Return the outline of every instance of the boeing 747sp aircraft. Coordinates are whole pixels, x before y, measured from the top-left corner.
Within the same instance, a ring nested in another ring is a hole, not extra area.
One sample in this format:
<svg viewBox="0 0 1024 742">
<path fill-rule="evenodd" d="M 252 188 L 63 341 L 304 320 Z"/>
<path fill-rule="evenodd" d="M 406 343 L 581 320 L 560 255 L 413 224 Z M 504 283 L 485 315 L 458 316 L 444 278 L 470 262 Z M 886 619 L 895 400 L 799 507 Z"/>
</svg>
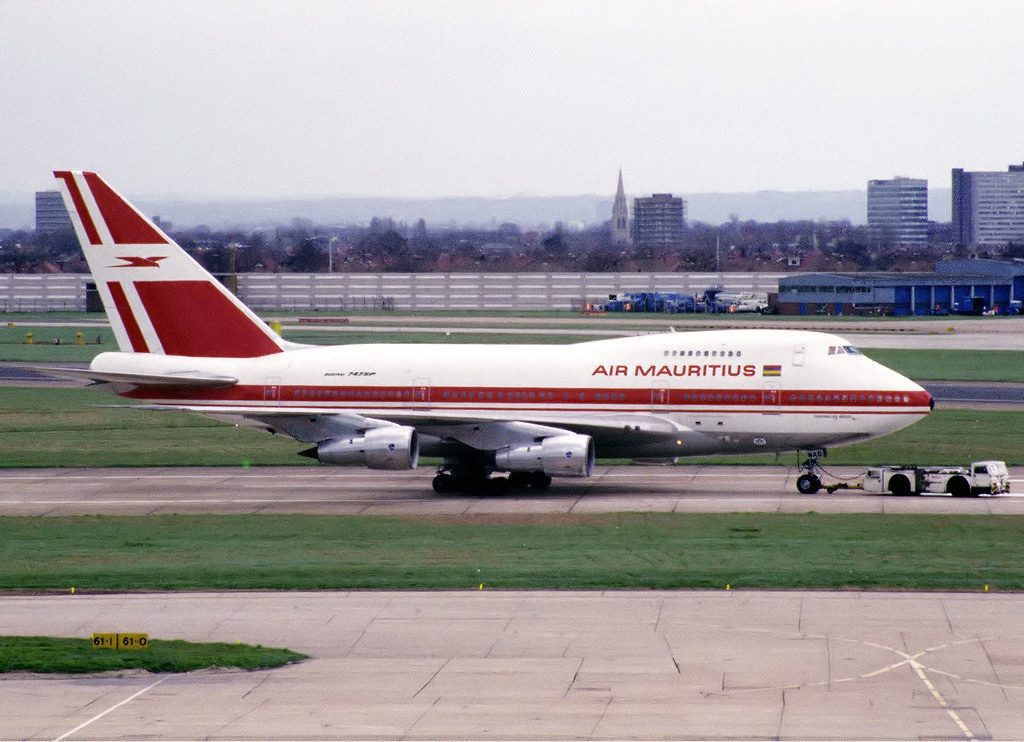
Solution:
<svg viewBox="0 0 1024 742">
<path fill-rule="evenodd" d="M 386 344 L 311 346 L 286 342 L 96 173 L 61 171 L 55 173 L 120 349 L 98 355 L 87 370 L 63 372 L 110 384 L 112 391 L 149 409 L 192 411 L 247 422 L 313 445 L 306 453 L 326 464 L 364 465 L 375 470 L 414 469 L 421 454 L 444 459 L 432 485 L 437 492 L 496 490 L 508 486 L 544 490 L 554 477 L 588 477 L 597 457 L 668 458 L 692 455 L 814 450 L 881 436 L 909 425 L 929 413 L 932 398 L 919 385 L 862 355 L 847 340 L 831 334 L 784 330 L 729 330 L 660 334 L 556 346 L 508 345 Z M 803 493 L 820 489 L 813 452 L 797 485 Z"/>
</svg>

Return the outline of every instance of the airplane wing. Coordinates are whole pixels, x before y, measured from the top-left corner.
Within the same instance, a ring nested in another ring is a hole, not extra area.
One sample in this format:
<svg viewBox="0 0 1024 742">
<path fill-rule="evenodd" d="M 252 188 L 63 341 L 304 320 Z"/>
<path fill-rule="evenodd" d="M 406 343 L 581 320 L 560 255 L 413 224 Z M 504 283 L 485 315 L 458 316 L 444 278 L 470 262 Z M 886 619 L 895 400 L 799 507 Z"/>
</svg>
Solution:
<svg viewBox="0 0 1024 742">
<path fill-rule="evenodd" d="M 315 443 L 335 437 L 355 434 L 374 428 L 397 425 L 413 427 L 422 435 L 482 451 L 494 451 L 568 433 L 577 433 L 593 437 L 596 442 L 615 442 L 626 433 L 634 442 L 668 440 L 695 435 L 695 431 L 652 413 L 591 413 L 586 415 L 538 411 L 518 420 L 498 419 L 480 414 L 479 410 L 439 414 L 428 410 L 374 410 L 365 415 L 353 410 L 324 411 L 322 407 L 256 407 L 162 404 L 133 406 L 138 409 L 185 411 L 207 415 L 230 423 L 253 426 L 287 435 L 301 442 Z"/>
<path fill-rule="evenodd" d="M 168 374 L 140 374 L 94 371 L 87 368 L 74 368 L 31 366 L 30 370 L 52 376 L 84 380 L 100 383 L 113 383 L 162 386 L 173 386 L 195 388 L 201 387 L 212 388 L 232 386 L 238 382 L 237 378 L 227 376 L 206 374 L 198 372 L 184 372 Z"/>
</svg>

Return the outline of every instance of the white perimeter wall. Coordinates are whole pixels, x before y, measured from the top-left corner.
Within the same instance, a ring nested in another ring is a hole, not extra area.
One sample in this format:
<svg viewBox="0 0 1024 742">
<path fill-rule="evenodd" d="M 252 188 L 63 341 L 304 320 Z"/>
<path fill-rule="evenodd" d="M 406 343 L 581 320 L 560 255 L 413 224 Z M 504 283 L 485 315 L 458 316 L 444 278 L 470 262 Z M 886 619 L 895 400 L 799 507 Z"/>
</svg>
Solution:
<svg viewBox="0 0 1024 742">
<path fill-rule="evenodd" d="M 605 301 L 610 294 L 644 291 L 659 291 L 695 294 L 713 286 L 722 286 L 726 292 L 768 293 L 777 291 L 781 273 L 542 273 L 407 274 L 399 273 L 369 274 L 323 274 L 251 273 L 238 275 L 238 294 L 247 305 L 257 310 L 288 309 L 347 310 L 379 307 L 384 299 L 395 309 L 577 309 L 587 302 Z M 81 311 L 85 309 L 85 285 L 92 278 L 84 274 L 21 275 L 0 273 L 0 311 Z"/>
</svg>

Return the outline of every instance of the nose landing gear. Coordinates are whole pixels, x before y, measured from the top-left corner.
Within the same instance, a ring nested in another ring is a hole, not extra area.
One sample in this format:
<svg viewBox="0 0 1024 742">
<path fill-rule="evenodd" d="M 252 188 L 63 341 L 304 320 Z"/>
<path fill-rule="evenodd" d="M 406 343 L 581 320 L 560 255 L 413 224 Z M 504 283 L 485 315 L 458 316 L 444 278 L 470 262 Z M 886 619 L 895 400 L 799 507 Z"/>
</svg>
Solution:
<svg viewBox="0 0 1024 742">
<path fill-rule="evenodd" d="M 816 494 L 822 487 L 822 483 L 820 478 L 817 473 L 820 469 L 820 459 L 825 457 L 827 453 L 826 449 L 813 449 L 811 450 L 797 452 L 807 456 L 799 466 L 803 473 L 798 477 L 796 482 L 797 490 L 802 494 Z"/>
</svg>

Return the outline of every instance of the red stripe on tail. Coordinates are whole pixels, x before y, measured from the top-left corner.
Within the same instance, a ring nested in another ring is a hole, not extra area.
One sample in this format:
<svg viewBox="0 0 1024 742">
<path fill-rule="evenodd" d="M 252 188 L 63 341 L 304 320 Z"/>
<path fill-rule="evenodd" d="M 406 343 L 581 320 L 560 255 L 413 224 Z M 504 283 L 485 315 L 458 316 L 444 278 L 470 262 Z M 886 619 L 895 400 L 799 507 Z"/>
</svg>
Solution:
<svg viewBox="0 0 1024 742">
<path fill-rule="evenodd" d="M 74 178 L 73 174 L 69 171 L 54 171 L 54 176 L 65 181 L 68 188 L 74 205 L 82 222 L 91 245 L 97 245 L 101 244 L 101 240 L 97 230 L 83 199 L 77 183 Z"/>
<path fill-rule="evenodd" d="M 250 358 L 281 352 L 281 348 L 257 325 L 211 282 L 199 280 L 182 280 L 178 281 L 138 281 L 134 284 L 166 354 L 196 357 Z"/>
<path fill-rule="evenodd" d="M 149 349 L 138 324 L 130 307 L 124 290 L 119 282 L 108 282 L 107 286 L 111 293 L 117 311 L 128 335 L 134 352 L 148 353 Z"/>
<path fill-rule="evenodd" d="M 116 244 L 166 244 L 167 240 L 98 176 L 91 172 L 84 172 L 84 177 L 95 199 L 109 231 Z"/>
</svg>

